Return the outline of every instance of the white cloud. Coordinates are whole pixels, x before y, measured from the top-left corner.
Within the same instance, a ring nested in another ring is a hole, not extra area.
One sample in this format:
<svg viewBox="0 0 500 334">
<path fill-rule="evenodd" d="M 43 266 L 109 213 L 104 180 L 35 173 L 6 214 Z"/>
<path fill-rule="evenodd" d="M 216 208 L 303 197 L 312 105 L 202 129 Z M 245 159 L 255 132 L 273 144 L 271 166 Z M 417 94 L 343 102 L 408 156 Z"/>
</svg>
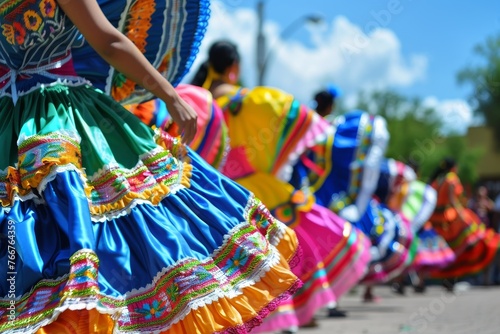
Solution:
<svg viewBox="0 0 500 334">
<path fill-rule="evenodd" d="M 473 118 L 473 112 L 470 106 L 466 101 L 458 99 L 452 100 L 439 100 L 435 97 L 428 97 L 423 101 L 423 105 L 435 109 L 443 122 L 443 132 L 446 134 L 452 133 L 461 134 L 465 134 L 469 125 L 478 121 Z"/>
<path fill-rule="evenodd" d="M 391 30 L 384 28 L 372 29 L 368 35 L 359 27 L 350 22 L 347 18 L 340 16 L 331 22 L 318 26 L 308 28 L 312 48 L 295 41 L 280 39 L 280 31 L 284 28 L 271 21 L 266 22 L 264 27 L 268 44 L 273 51 L 270 58 L 266 84 L 283 89 L 293 94 L 303 102 L 309 101 L 315 91 L 323 88 L 326 84 L 333 83 L 340 87 L 346 95 L 354 94 L 361 90 L 408 86 L 424 78 L 427 66 L 427 58 L 421 55 L 413 55 L 406 59 L 402 56 L 400 43 L 397 37 Z M 229 39 L 237 44 L 242 56 L 242 77 L 247 86 L 254 86 L 256 82 L 256 60 L 255 53 L 257 22 L 256 12 L 248 8 L 229 7 L 218 0 L 212 2 L 212 12 L 207 33 L 201 47 L 200 53 L 194 65 L 195 70 L 206 57 L 208 47 L 215 41 L 222 38 Z"/>
<path fill-rule="evenodd" d="M 316 91 L 332 83 L 341 88 L 348 106 L 354 101 L 358 91 L 390 88 L 407 87 L 426 78 L 427 59 L 424 55 L 414 54 L 407 57 L 403 56 L 400 41 L 393 31 L 380 25 L 373 30 L 373 24 L 369 32 L 349 21 L 346 17 L 338 16 L 331 22 L 317 26 L 303 27 L 309 31 L 310 40 L 309 47 L 297 41 L 279 38 L 282 28 L 275 22 L 267 21 L 264 28 L 268 44 L 272 50 L 266 81 L 266 85 L 280 88 L 294 95 L 303 103 L 308 103 Z M 255 49 L 256 49 L 257 16 L 253 9 L 225 5 L 220 1 L 214 0 L 211 5 L 212 12 L 206 36 L 201 46 L 200 52 L 187 81 L 202 61 L 206 60 L 209 46 L 215 41 L 221 39 L 229 39 L 237 44 L 242 57 L 242 78 L 244 83 L 251 87 L 257 84 Z M 464 101 L 460 100 L 439 101 L 432 97 L 425 100 L 429 105 L 437 108 L 448 125 L 445 128 L 463 133 L 472 119 L 471 107 Z"/>
</svg>

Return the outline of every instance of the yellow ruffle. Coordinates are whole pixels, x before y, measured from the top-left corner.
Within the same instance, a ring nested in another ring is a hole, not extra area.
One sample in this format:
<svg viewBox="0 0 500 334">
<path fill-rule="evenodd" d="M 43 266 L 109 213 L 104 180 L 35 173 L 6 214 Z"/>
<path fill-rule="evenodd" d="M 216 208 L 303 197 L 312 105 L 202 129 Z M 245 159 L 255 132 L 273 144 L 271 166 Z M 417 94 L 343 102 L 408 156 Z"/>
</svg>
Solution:
<svg viewBox="0 0 500 334">
<path fill-rule="evenodd" d="M 91 204 L 90 211 L 92 215 L 102 215 L 106 214 L 110 212 L 115 212 L 123 209 L 129 207 L 134 200 L 146 200 L 150 202 L 154 205 L 159 204 L 163 198 L 167 196 L 170 192 L 170 187 L 162 183 L 158 183 L 152 188 L 145 190 L 141 193 L 133 192 L 129 192 L 125 195 L 119 200 L 112 203 L 101 205 L 97 205 Z"/>
<path fill-rule="evenodd" d="M 17 192 L 18 195 L 23 196 L 27 195 L 30 192 L 18 186 L 22 182 L 18 171 L 13 167 L 8 166 L 7 170 L 7 174 L 5 180 L 3 181 L 5 184 L 5 197 L 0 198 L 3 207 L 8 207 L 12 205 L 14 196 L 15 196 Z"/>
<path fill-rule="evenodd" d="M 76 310 L 63 312 L 56 321 L 42 328 L 35 333 L 38 334 L 52 334 L 56 333 L 65 334 L 112 334 L 113 332 L 114 322 L 109 315 L 102 314 L 93 308 L 92 310 Z"/>
<path fill-rule="evenodd" d="M 275 246 L 280 254 L 285 258 L 288 263 L 295 260 L 299 260 L 295 257 L 299 256 L 296 251 L 299 249 L 299 244 L 298 239 L 295 232 L 290 227 L 285 227 L 285 231 L 278 244 Z"/>
<path fill-rule="evenodd" d="M 70 137 L 62 135 L 58 136 L 58 133 L 52 133 L 46 136 L 32 136 L 23 141 L 21 145 L 17 171 L 21 182 L 21 187 L 25 189 L 37 188 L 46 176 L 51 173 L 53 169 L 62 166 L 71 165 L 75 166 L 78 171 L 82 169 L 81 153 L 79 144 Z M 41 157 L 40 161 L 37 161 L 37 154 L 41 153 L 25 147 L 33 144 L 42 146 L 42 152 L 46 145 L 58 145 L 58 150 L 57 154 L 51 153 L 55 156 L 46 155 Z"/>
</svg>

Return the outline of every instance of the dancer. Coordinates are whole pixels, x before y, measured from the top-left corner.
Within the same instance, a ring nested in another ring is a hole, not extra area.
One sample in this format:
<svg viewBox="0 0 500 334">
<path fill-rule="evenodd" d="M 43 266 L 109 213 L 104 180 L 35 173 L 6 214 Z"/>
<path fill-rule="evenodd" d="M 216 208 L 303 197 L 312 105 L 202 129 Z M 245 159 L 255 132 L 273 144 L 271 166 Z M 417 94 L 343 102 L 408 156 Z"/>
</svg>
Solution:
<svg viewBox="0 0 500 334">
<path fill-rule="evenodd" d="M 340 90 L 336 87 L 330 84 L 327 89 L 318 92 L 314 95 L 315 111 L 328 122 L 333 123 L 335 119 L 335 115 L 334 114 L 336 106 L 336 100 L 341 96 Z M 310 184 L 307 177 L 308 173 L 307 168 L 303 164 L 299 164 L 294 167 L 294 175 L 292 178 L 291 182 L 299 185 Z M 338 310 L 338 304 L 336 307 L 329 310 L 329 317 L 345 317 L 345 312 Z M 312 164 L 308 165 L 312 167 Z"/>
<path fill-rule="evenodd" d="M 195 76 L 193 83 L 209 89 L 224 112 L 230 140 L 230 148 L 222 172 L 261 197 L 274 214 L 296 231 L 303 253 L 303 261 L 293 270 L 304 283 L 304 287 L 289 300 L 282 304 L 258 330 L 294 332 L 300 326 L 309 324 L 317 310 L 325 306 L 334 309 L 337 298 L 355 284 L 364 273 L 369 257 L 367 239 L 344 221 L 327 209 L 316 204 L 310 193 L 281 180 L 290 174 L 293 161 L 306 149 L 313 146 L 330 126 L 312 111 L 284 92 L 266 87 L 246 89 L 237 85 L 239 73 L 239 54 L 235 45 L 227 41 L 220 41 L 213 44 L 209 51 L 209 59 Z"/>
<path fill-rule="evenodd" d="M 464 206 L 464 190 L 457 173 L 457 167 L 454 159 L 446 158 L 439 164 L 430 180 L 431 185 L 436 189 L 438 194 L 437 207 L 429 220 L 436 230 L 446 241 L 455 253 L 456 259 L 453 263 L 445 268 L 431 272 L 431 277 L 447 279 L 445 282 L 447 289 L 452 290 L 455 279 L 479 272 L 487 267 L 494 259 L 497 254 L 500 241 L 500 235 L 491 229 L 487 229 L 476 214 Z"/>
<path fill-rule="evenodd" d="M 336 106 L 336 100 L 341 94 L 339 90 L 335 86 L 331 85 L 327 89 L 317 92 L 314 96 L 315 110 L 319 115 L 323 117 L 330 122 L 332 122 L 334 118 L 334 113 Z"/>
<path fill-rule="evenodd" d="M 416 236 L 417 248 L 415 258 L 404 274 L 409 274 L 416 292 L 421 293 L 425 292 L 425 278 L 429 270 L 445 267 L 454 261 L 454 253 L 441 236 L 439 236 L 428 221 L 435 208 L 437 199 L 436 191 L 429 185 L 417 180 L 416 169 L 399 161 L 392 159 L 386 159 L 382 164 L 380 177 L 375 195 L 392 210 L 403 216 L 409 221 L 412 231 Z M 393 280 L 392 286 L 394 291 L 400 294 L 404 294 L 404 275 L 401 275 Z"/>
<path fill-rule="evenodd" d="M 386 282 L 397 276 L 412 262 L 416 249 L 409 220 L 391 210 L 372 197 L 379 181 L 380 169 L 389 136 L 383 118 L 360 111 L 351 111 L 344 115 L 336 117 L 333 123 L 334 131 L 326 137 L 324 141 L 301 156 L 295 168 L 307 168 L 310 184 L 318 203 L 327 206 L 342 217 L 353 223 L 371 239 L 372 243 L 371 253 L 372 257 L 368 272 L 362 281 L 367 287 L 363 299 L 368 302 L 378 300 L 373 294 L 371 286 L 376 283 Z"/>
<path fill-rule="evenodd" d="M 167 80 L 152 66 L 131 41 L 111 25 L 94 0 L 68 1 L 41 0 L 21 1 L 3 1 L 0 10 L 2 24 L 0 77 L 0 141 L 2 145 L 0 157 L 0 232 L 8 237 L 9 242 L 0 244 L 0 333 L 244 333 L 257 326 L 276 305 L 299 287 L 300 283 L 287 264 L 295 261 L 297 242 L 294 232 L 272 217 L 267 209 L 245 189 L 221 175 L 180 142 L 191 142 L 196 130 L 196 114 L 178 95 Z M 79 31 L 99 54 L 124 75 L 140 83 L 165 102 L 182 135 L 178 139 L 160 131 L 154 132 L 114 100 L 74 72 L 71 48 L 79 40 Z M 124 5 L 131 12 L 114 14 L 127 19 L 138 16 L 147 20 L 148 9 L 114 1 L 113 5 Z M 166 10 L 186 10 L 156 1 L 157 14 L 167 14 Z M 188 7 L 197 13 L 200 2 L 194 1 Z"/>
</svg>

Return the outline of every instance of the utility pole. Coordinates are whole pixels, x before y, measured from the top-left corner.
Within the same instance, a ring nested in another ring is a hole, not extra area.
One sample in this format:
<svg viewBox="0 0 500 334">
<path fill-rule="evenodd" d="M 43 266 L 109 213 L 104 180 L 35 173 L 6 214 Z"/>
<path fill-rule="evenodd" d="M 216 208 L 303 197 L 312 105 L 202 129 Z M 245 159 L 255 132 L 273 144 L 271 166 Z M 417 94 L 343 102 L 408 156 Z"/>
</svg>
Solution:
<svg viewBox="0 0 500 334">
<path fill-rule="evenodd" d="M 257 74 L 257 82 L 260 87 L 264 84 L 264 79 L 266 56 L 266 41 L 263 30 L 264 22 L 264 0 L 259 0 L 257 4 L 257 17 L 258 19 L 256 49 Z"/>
<path fill-rule="evenodd" d="M 265 78 L 269 61 L 273 52 L 273 46 L 268 50 L 266 43 L 266 38 L 263 30 L 264 28 L 264 24 L 265 0 L 258 0 L 257 5 L 257 16 L 258 22 L 257 29 L 256 50 L 257 82 L 258 86 L 263 86 L 265 83 Z M 281 32 L 280 37 L 282 39 L 288 38 L 291 34 L 293 32 L 303 24 L 309 22 L 309 23 L 318 24 L 323 22 L 323 18 L 318 15 L 311 14 L 302 16 L 293 21 Z"/>
</svg>

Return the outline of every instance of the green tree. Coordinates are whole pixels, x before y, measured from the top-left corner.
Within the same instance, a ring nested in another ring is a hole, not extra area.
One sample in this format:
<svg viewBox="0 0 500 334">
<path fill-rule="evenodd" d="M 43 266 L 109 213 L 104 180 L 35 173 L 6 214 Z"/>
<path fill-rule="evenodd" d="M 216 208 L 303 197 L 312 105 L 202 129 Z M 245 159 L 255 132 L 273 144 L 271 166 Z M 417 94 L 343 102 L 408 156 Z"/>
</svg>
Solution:
<svg viewBox="0 0 500 334">
<path fill-rule="evenodd" d="M 497 148 L 500 149 L 500 34 L 487 38 L 485 42 L 475 47 L 474 52 L 482 61 L 481 65 L 466 68 L 459 72 L 457 76 L 459 83 L 472 85 L 473 92 L 470 99 L 476 114 L 482 116 L 486 124 L 493 129 Z"/>
</svg>

